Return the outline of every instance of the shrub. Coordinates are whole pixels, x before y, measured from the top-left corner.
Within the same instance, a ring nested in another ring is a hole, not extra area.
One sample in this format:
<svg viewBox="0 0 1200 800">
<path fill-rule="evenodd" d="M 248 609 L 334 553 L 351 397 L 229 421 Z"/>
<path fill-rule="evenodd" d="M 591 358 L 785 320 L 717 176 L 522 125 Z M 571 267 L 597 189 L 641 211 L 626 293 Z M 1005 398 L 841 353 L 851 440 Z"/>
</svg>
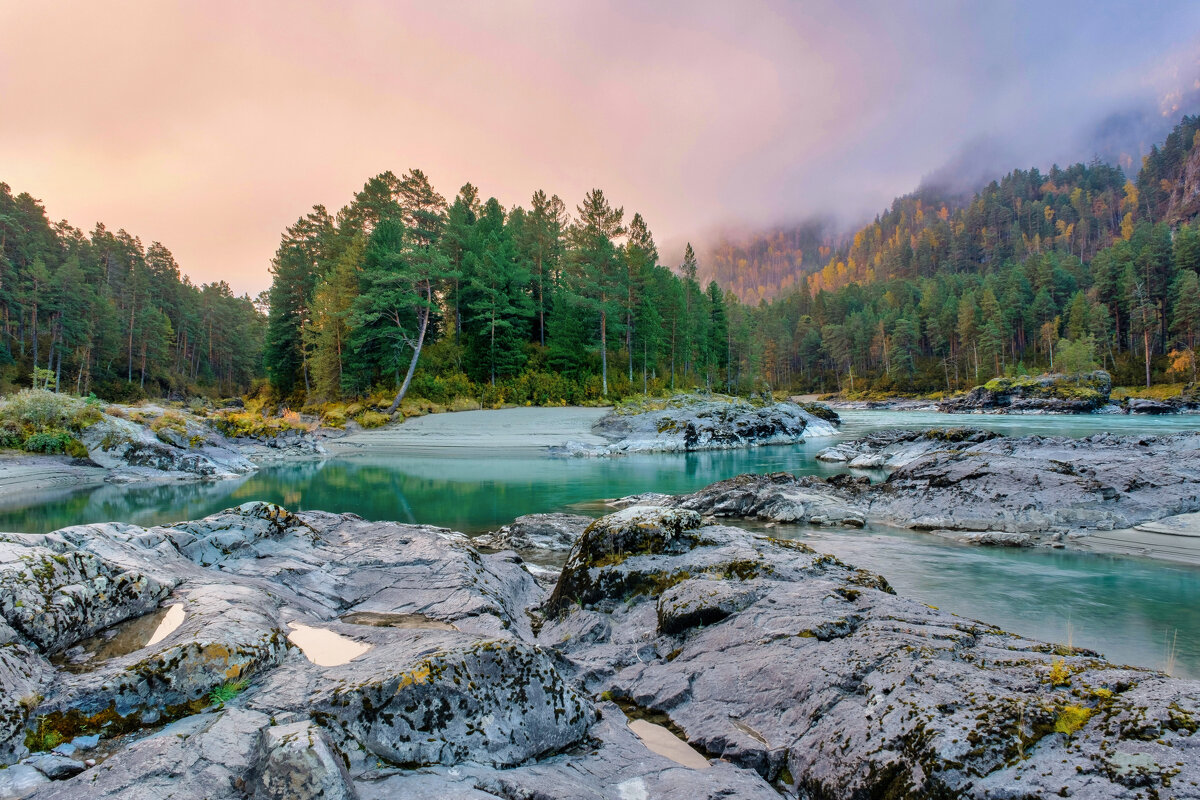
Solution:
<svg viewBox="0 0 1200 800">
<path fill-rule="evenodd" d="M 389 415 L 379 412 L 367 410 L 358 415 L 355 419 L 363 428 L 373 428 L 380 427 L 389 423 L 392 419 Z"/>
<path fill-rule="evenodd" d="M 505 399 L 502 387 L 489 384 L 484 384 L 480 393 L 480 403 L 483 408 L 490 408 L 492 409 L 501 407 Z"/>
<path fill-rule="evenodd" d="M 20 449 L 22 448 L 25 437 L 19 425 L 12 421 L 6 420 L 0 424 L 0 448 L 9 449 Z"/>
<path fill-rule="evenodd" d="M 327 427 L 338 428 L 344 428 L 348 418 L 345 405 L 332 404 L 324 407 L 320 413 L 321 424 Z"/>
<path fill-rule="evenodd" d="M 1065 660 L 1060 658 L 1055 660 L 1051 665 L 1048 676 L 1048 682 L 1053 686 L 1064 686 L 1070 684 L 1071 669 L 1065 662 Z"/>
<path fill-rule="evenodd" d="M 4 419 L 11 420 L 37 431 L 53 427 L 66 427 L 76 409 L 76 402 L 69 397 L 38 389 L 25 389 L 8 399 L 0 413 Z"/>
<path fill-rule="evenodd" d="M 51 454 L 58 453 L 65 453 L 78 457 L 87 456 L 87 451 L 69 430 L 58 428 L 52 428 L 45 431 L 32 434 L 25 439 L 23 448 L 26 452 Z"/>
<path fill-rule="evenodd" d="M 1056 719 L 1054 728 L 1055 732 L 1070 736 L 1083 727 L 1093 714 L 1093 710 L 1084 706 L 1074 705 L 1067 705 L 1061 709 Z"/>
<path fill-rule="evenodd" d="M 184 435 L 188 432 L 186 422 L 179 414 L 168 411 L 150 422 L 149 426 L 152 431 L 159 435 L 160 440 L 163 438 L 162 434 L 167 431 L 175 432 L 180 435 Z"/>
</svg>

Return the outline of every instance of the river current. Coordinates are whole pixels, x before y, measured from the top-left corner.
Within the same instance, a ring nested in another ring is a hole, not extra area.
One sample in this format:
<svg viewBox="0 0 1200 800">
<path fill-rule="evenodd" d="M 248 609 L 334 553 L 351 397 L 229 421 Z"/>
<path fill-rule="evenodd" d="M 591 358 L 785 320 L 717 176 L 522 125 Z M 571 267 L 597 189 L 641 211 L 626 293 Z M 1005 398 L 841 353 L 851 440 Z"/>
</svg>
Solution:
<svg viewBox="0 0 1200 800">
<path fill-rule="evenodd" d="M 75 524 L 112 521 L 151 525 L 198 518 L 250 500 L 274 501 L 292 510 L 350 511 L 370 519 L 434 524 L 471 534 L 491 530 L 523 514 L 553 511 L 601 514 L 600 500 L 648 491 L 680 494 L 744 472 L 788 471 L 799 474 L 832 474 L 842 469 L 815 461 L 815 454 L 835 439 L 814 439 L 801 445 L 706 453 L 640 455 L 606 459 L 566 459 L 533 454 L 369 455 L 271 465 L 241 479 L 214 482 L 100 486 L 67 493 L 26 496 L 0 510 L 0 531 L 44 532 Z M 964 546 L 929 536 L 875 526 L 861 532 L 780 525 L 771 534 L 792 536 L 846 561 L 883 574 L 900 593 L 966 617 L 980 619 L 1034 638 L 1098 650 L 1114 661 L 1158 668 L 1171 667 L 1176 675 L 1200 678 L 1200 568 L 1135 558 L 1057 550 L 1016 550 Z M 1119 415 L 1055 416 L 948 416 L 930 412 L 843 411 L 840 438 L 853 438 L 873 429 L 982 426 L 1013 435 L 1089 435 L 1102 432 L 1144 434 L 1200 429 L 1200 416 L 1134 417 Z"/>
</svg>

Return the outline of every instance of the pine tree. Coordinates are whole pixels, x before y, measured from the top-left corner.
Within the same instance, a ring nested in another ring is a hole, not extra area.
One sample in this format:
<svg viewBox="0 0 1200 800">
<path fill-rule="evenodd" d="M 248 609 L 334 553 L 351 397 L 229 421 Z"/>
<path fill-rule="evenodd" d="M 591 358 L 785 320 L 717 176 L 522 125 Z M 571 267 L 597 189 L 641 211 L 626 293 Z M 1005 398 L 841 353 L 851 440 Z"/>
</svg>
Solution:
<svg viewBox="0 0 1200 800">
<path fill-rule="evenodd" d="M 622 277 L 624 286 L 625 338 L 628 361 L 628 377 L 632 383 L 634 366 L 634 338 L 635 330 L 641 328 L 634 323 L 642 304 L 642 298 L 647 289 L 650 271 L 658 262 L 658 253 L 653 238 L 643 218 L 636 212 L 629 226 L 628 240 L 625 246 L 623 255 L 624 273 Z"/>
<path fill-rule="evenodd" d="M 1200 336 L 1200 279 L 1195 272 L 1188 269 L 1181 273 L 1174 291 L 1175 298 L 1172 310 L 1172 334 L 1190 348 L 1195 349 L 1197 340 Z"/>
<path fill-rule="evenodd" d="M 625 233 L 622 208 L 613 209 L 600 189 L 592 189 L 577 208 L 577 218 L 570 230 L 568 237 L 572 246 L 570 277 L 575 294 L 598 316 L 601 363 L 602 395 L 608 397 L 607 351 L 609 323 L 613 316 L 620 313 L 620 257 L 615 240 Z"/>
</svg>

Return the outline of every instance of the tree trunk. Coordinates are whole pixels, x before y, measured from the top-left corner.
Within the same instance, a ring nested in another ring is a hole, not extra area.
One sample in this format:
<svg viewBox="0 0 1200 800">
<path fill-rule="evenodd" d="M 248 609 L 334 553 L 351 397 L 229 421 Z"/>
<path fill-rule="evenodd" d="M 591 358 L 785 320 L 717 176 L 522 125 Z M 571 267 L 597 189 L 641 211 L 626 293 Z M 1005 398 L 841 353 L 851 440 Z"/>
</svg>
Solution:
<svg viewBox="0 0 1200 800">
<path fill-rule="evenodd" d="M 389 415 L 394 414 L 400 405 L 408 389 L 419 358 L 427 328 L 430 312 L 429 307 L 424 307 L 420 315 L 420 322 L 418 338 L 406 376 L 396 396 L 388 410 Z"/>
<path fill-rule="evenodd" d="M 131 303 L 128 342 L 127 382 L 132 382 L 133 354 L 133 341 L 134 323 L 135 319 L 133 306 Z"/>
<path fill-rule="evenodd" d="M 602 394 L 606 399 L 608 394 L 607 373 L 607 357 L 606 334 L 606 312 L 602 310 L 600 318 L 601 326 L 602 376 Z"/>
<path fill-rule="evenodd" d="M 1146 387 L 1150 389 L 1151 383 L 1151 368 L 1150 363 L 1151 359 L 1150 350 L 1150 332 L 1147 325 L 1143 331 L 1145 363 L 1145 369 Z"/>
</svg>

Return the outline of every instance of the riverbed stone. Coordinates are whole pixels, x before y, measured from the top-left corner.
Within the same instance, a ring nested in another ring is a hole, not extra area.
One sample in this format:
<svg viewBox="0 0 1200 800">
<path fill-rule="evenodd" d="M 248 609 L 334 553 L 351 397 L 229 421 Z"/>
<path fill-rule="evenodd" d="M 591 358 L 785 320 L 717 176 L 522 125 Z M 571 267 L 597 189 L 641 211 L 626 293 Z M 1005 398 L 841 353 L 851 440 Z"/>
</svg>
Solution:
<svg viewBox="0 0 1200 800">
<path fill-rule="evenodd" d="M 0 614 L 10 626 L 47 653 L 53 653 L 120 621 L 150 611 L 170 591 L 170 587 L 139 571 L 130 569 L 85 551 L 56 549 L 49 537 L 17 534 L 0 534 Z"/>
<path fill-rule="evenodd" d="M 555 654 L 542 648 L 509 640 L 485 640 L 455 631 L 409 629 L 397 630 L 375 629 L 363 633 L 377 643 L 368 652 L 345 664 L 320 668 L 296 657 L 273 673 L 250 702 L 255 709 L 309 713 L 329 732 L 337 746 L 352 758 L 401 765 L 455 764 L 466 761 L 507 767 L 579 742 L 595 718 L 591 704 L 565 677 Z"/>
<path fill-rule="evenodd" d="M 255 674 L 279 662 L 287 648 L 274 603 L 264 591 L 251 586 L 217 584 L 188 587 L 179 593 L 186 614 L 180 627 L 159 643 L 110 660 L 89 672 L 62 674 L 42 702 L 31 713 L 31 724 L 53 732 L 62 741 L 76 736 L 99 733 L 110 736 L 194 713 L 211 703 L 210 693 L 222 686 L 242 686 Z"/>
<path fill-rule="evenodd" d="M 493 800 L 497 798 L 554 798 L 560 800 L 647 800 L 658 798 L 777 800 L 779 793 L 754 772 L 719 760 L 702 770 L 684 767 L 648 749 L 628 727 L 628 719 L 614 703 L 604 702 L 597 704 L 602 718 L 590 730 L 588 747 L 531 764 L 505 769 L 467 763 L 453 768 L 433 767 L 411 771 L 379 770 L 364 773 L 355 780 L 360 800 L 386 800 L 397 797 L 433 797 L 451 800 Z"/>
<path fill-rule="evenodd" d="M 818 416 L 795 402 L 754 401 L 719 395 L 677 395 L 664 401 L 648 400 L 643 403 L 618 407 L 593 425 L 592 432 L 609 440 L 609 445 L 571 443 L 560 451 L 567 455 L 598 456 L 640 452 L 685 452 L 781 444 L 794 444 L 804 441 L 805 436 L 831 436 L 836 433 L 837 415 L 827 408 Z"/>
<path fill-rule="evenodd" d="M 767 796 L 1020 797 L 1020 787 L 1036 787 L 1035 794 L 1125 798 L 1142 789 L 1186 798 L 1200 776 L 1193 750 L 1200 684 L 1107 663 L 1094 653 L 1038 643 L 895 596 L 884 579 L 794 542 L 716 524 L 714 510 L 727 488 L 744 493 L 724 513 L 783 498 L 810 508 L 809 494 L 865 511 L 887 491 L 848 476 L 829 481 L 763 476 L 699 495 L 694 505 L 630 506 L 591 523 L 575 543 L 553 593 L 546 593 L 512 551 L 481 555 L 461 533 L 253 503 L 198 521 L 148 529 L 129 525 L 80 526 L 20 544 L 63 556 L 82 554 L 159 582 L 184 614 L 181 624 L 152 644 L 67 669 L 57 667 L 14 625 L 0 626 L 0 664 L 9 656 L 11 676 L 0 679 L 30 701 L 15 704 L 8 759 L 22 759 L 25 737 L 40 751 L 79 734 L 102 735 L 109 758 L 77 775 L 33 788 L 37 798 L 241 798 L 304 792 L 337 796 L 553 797 Z M 626 717 L 660 725 L 702 755 L 710 766 L 695 770 L 652 753 L 628 728 Z M 355 645 L 342 658 L 326 661 L 289 643 L 284 633 L 305 624 Z M 951 455 L 1004 452 L 987 441 L 964 444 Z M 1179 457 L 1183 443 L 1148 442 L 1138 447 Z"/>
<path fill-rule="evenodd" d="M 16 764 L 0 769 L 0 800 L 7 800 L 27 797 L 42 785 L 50 783 L 50 779 L 28 764 Z"/>
<path fill-rule="evenodd" d="M 561 513 L 546 513 L 521 516 L 494 532 L 481 535 L 473 540 L 474 546 L 500 550 L 507 549 L 526 550 L 568 551 L 594 519 L 585 516 Z"/>
<path fill-rule="evenodd" d="M 263 730 L 257 774 L 252 782 L 253 796 L 256 800 L 354 800 L 356 795 L 344 762 L 322 729 L 310 722 L 302 721 L 289 724 L 268 727 Z"/>
<path fill-rule="evenodd" d="M 100 764 L 70 779 L 46 785 L 33 795 L 38 800 L 204 800 L 244 800 L 256 763 L 262 731 L 271 723 L 268 715 L 231 707 L 217 714 L 204 714 L 185 718 L 145 738 L 135 741 Z"/>
<path fill-rule="evenodd" d="M 716 483 L 690 494 L 644 501 L 663 506 L 692 509 L 708 515 L 790 522 L 862 526 L 867 520 L 925 531 L 991 532 L 1028 535 L 1032 544 L 1049 544 L 1097 531 L 1124 530 L 1159 519 L 1200 511 L 1200 433 L 1181 433 L 1158 436 L 1120 436 L 1104 433 L 1081 438 L 1033 436 L 1009 437 L 968 429 L 879 432 L 838 446 L 839 458 L 854 454 L 884 454 L 890 472 L 880 484 L 847 476 L 745 475 Z M 1022 537 L 975 537 L 978 543 L 1021 543 Z"/>
<path fill-rule="evenodd" d="M 83 762 L 61 755 L 53 753 L 40 753 L 21 761 L 23 763 L 33 767 L 51 780 L 64 780 L 82 772 L 87 768 Z"/>
</svg>

